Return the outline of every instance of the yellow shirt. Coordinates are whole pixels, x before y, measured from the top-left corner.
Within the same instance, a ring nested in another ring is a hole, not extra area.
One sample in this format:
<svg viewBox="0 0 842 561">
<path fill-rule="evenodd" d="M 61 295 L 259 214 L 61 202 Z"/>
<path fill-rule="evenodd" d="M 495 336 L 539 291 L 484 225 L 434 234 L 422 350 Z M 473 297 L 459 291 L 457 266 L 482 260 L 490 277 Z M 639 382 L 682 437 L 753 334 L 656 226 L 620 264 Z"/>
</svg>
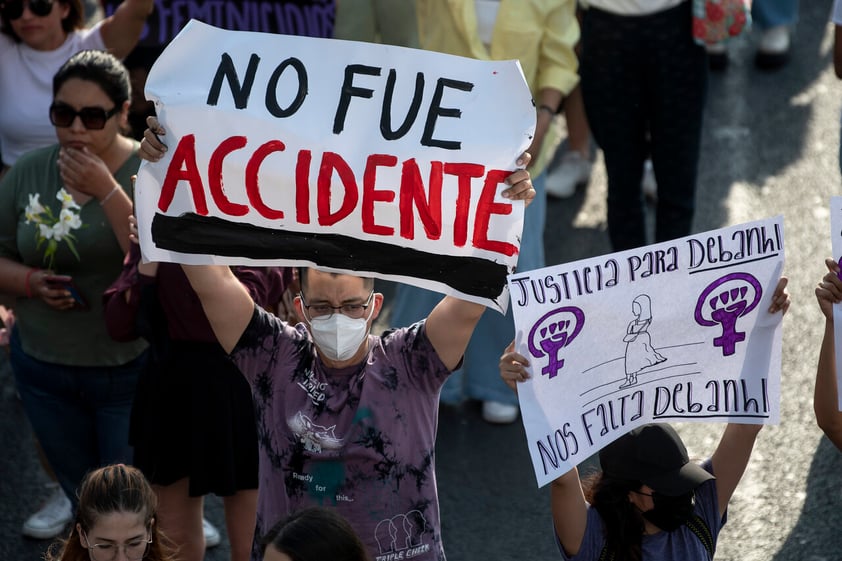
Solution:
<svg viewBox="0 0 842 561">
<path fill-rule="evenodd" d="M 490 48 L 486 48 L 478 34 L 474 0 L 417 0 L 417 9 L 420 45 L 424 49 L 483 60 L 519 60 L 527 82 L 534 98 L 544 88 L 556 89 L 566 96 L 578 83 L 578 62 L 574 48 L 579 39 L 579 27 L 575 14 L 576 0 L 502 0 L 494 27 Z M 544 168 L 557 144 L 557 128 L 550 126 L 541 151 L 532 167 L 533 175 L 537 176 Z"/>
</svg>

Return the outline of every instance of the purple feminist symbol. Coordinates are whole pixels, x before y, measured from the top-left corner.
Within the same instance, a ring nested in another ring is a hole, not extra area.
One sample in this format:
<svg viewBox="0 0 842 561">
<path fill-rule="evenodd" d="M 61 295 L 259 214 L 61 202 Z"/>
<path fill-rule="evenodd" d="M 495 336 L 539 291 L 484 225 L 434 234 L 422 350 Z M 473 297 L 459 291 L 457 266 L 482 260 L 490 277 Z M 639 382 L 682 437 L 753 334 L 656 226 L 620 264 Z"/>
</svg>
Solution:
<svg viewBox="0 0 842 561">
<path fill-rule="evenodd" d="M 762 287 L 755 277 L 747 273 L 731 273 L 711 283 L 699 296 L 695 311 L 695 319 L 698 324 L 704 326 L 709 326 L 721 325 L 723 334 L 713 339 L 714 345 L 722 348 L 723 357 L 735 354 L 736 343 L 745 340 L 745 332 L 738 331 L 736 327 L 737 319 L 750 313 L 758 304 L 762 295 Z"/>
<path fill-rule="evenodd" d="M 576 307 L 562 307 L 549 312 L 540 318 L 533 326 L 529 334 L 528 345 L 531 354 L 536 358 L 540 358 L 546 355 L 549 359 L 548 364 L 542 368 L 542 374 L 547 375 L 551 378 L 555 377 L 563 367 L 565 361 L 560 358 L 561 349 L 570 344 L 581 331 L 585 322 L 585 316 L 583 311 Z"/>
</svg>

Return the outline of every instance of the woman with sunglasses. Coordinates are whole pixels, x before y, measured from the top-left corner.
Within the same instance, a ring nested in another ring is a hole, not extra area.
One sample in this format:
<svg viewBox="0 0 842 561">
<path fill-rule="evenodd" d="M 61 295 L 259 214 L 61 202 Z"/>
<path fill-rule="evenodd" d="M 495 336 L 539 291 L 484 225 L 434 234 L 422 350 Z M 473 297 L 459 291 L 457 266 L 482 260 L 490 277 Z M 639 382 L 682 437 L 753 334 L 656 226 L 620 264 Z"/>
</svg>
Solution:
<svg viewBox="0 0 842 561">
<path fill-rule="evenodd" d="M 74 53 L 87 49 L 107 50 L 121 59 L 129 54 L 138 41 L 146 19 L 153 9 L 154 0 L 124 0 L 112 15 L 99 22 L 89 29 L 83 29 L 84 21 L 81 0 L 0 0 L 0 100 L 0 141 L 3 163 L 0 175 L 26 151 L 56 143 L 56 134 L 47 117 L 51 100 L 50 83 L 55 72 Z"/>
<path fill-rule="evenodd" d="M 133 467 L 121 464 L 99 468 L 87 474 L 79 490 L 79 504 L 74 525 L 68 538 L 50 548 L 45 555 L 46 561 L 114 561 L 127 559 L 131 561 L 175 561 L 175 553 L 159 530 L 156 519 L 157 498 L 140 471 Z"/>
<path fill-rule="evenodd" d="M 103 316 L 102 294 L 120 273 L 123 256 L 128 250 L 128 218 L 131 213 L 131 177 L 139 169 L 138 143 L 119 133 L 126 122 L 130 92 L 128 73 L 119 60 L 104 51 L 83 51 L 70 58 L 53 78 L 53 99 L 49 113 L 60 143 L 24 154 L 0 182 L 0 292 L 15 296 L 16 323 L 11 336 L 10 361 L 26 414 L 45 455 L 67 497 L 74 500 L 74 492 L 87 470 L 109 463 L 132 461 L 128 437 L 129 416 L 138 376 L 144 365 L 146 344 L 141 341 L 118 343 L 109 338 Z"/>
</svg>

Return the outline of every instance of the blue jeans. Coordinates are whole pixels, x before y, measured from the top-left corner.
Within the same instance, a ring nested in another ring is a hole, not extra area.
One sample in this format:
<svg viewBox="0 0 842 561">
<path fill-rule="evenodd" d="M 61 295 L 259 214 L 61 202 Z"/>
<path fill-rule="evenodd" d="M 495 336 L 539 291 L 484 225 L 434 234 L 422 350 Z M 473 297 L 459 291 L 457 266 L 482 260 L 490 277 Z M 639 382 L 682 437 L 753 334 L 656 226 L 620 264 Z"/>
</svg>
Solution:
<svg viewBox="0 0 842 561">
<path fill-rule="evenodd" d="M 137 382 L 146 360 L 146 353 L 126 364 L 113 367 L 86 367 L 62 365 L 44 362 L 30 356 L 23 351 L 17 330 L 13 330 L 10 345 L 10 360 L 24 409 L 48 461 L 53 469 L 62 488 L 75 505 L 78 486 L 88 471 L 107 464 L 132 462 L 132 450 L 128 442 L 130 412 Z"/>
<path fill-rule="evenodd" d="M 752 4 L 752 19 L 754 24 L 759 28 L 763 30 L 782 25 L 792 26 L 796 23 L 798 14 L 798 0 L 754 0 Z"/>
<path fill-rule="evenodd" d="M 515 335 L 513 315 L 510 306 L 505 316 L 494 310 L 487 310 L 477 324 L 465 353 L 462 368 L 454 372 L 443 386 L 439 401 L 449 404 L 456 404 L 466 399 L 517 404 L 517 397 L 499 376 L 499 357 Z M 546 203 L 545 180 L 546 172 L 532 179 L 537 195 L 525 212 L 521 247 L 517 267 L 518 272 L 545 267 L 543 235 L 545 223 Z M 442 297 L 439 293 L 408 285 L 398 284 L 389 323 L 394 327 L 403 327 L 425 318 Z"/>
</svg>

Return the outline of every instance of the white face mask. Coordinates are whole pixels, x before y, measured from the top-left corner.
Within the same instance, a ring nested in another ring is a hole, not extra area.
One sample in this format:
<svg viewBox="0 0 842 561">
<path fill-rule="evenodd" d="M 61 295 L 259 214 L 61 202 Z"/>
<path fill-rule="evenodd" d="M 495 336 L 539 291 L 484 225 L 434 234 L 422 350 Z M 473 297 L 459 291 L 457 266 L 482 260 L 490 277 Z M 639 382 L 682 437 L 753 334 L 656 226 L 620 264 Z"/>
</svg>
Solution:
<svg viewBox="0 0 842 561">
<path fill-rule="evenodd" d="M 354 319 L 337 312 L 328 317 L 317 317 L 309 320 L 311 334 L 316 344 L 326 357 L 334 361 L 345 361 L 351 359 L 365 339 L 368 333 L 368 318 L 362 318 Z M 373 307 L 369 314 L 369 319 L 373 311 Z"/>
</svg>

